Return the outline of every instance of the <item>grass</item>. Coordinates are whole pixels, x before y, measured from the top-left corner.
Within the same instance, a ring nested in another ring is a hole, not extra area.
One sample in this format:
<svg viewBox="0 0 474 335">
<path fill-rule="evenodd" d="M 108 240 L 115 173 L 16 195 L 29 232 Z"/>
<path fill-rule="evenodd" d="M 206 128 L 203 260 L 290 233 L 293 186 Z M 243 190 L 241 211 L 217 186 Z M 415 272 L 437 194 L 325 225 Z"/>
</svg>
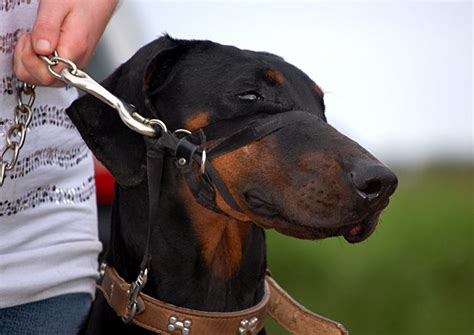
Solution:
<svg viewBox="0 0 474 335">
<path fill-rule="evenodd" d="M 384 212 L 380 225 L 368 241 L 351 246 L 342 237 L 319 241 L 301 241 L 272 232 L 267 232 L 269 265 L 274 277 L 300 302 L 317 313 L 343 323 L 352 335 L 390 334 L 399 335 L 426 334 L 435 335 L 474 334 L 474 272 L 473 249 L 474 193 L 474 168 L 435 168 L 419 172 L 399 171 L 399 187 L 390 205 Z M 280 328 L 270 321 L 267 328 L 269 334 L 287 334 Z"/>
</svg>

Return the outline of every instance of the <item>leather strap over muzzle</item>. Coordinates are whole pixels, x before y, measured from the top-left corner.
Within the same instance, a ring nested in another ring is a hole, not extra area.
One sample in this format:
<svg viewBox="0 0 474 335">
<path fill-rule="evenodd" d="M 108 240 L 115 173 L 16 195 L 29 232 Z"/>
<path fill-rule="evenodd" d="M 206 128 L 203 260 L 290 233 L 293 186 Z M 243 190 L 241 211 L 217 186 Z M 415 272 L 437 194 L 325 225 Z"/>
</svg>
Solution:
<svg viewBox="0 0 474 335">
<path fill-rule="evenodd" d="M 314 117 L 310 113 L 302 111 L 290 111 L 284 113 L 261 115 L 225 120 L 210 124 L 196 132 L 181 138 L 171 133 L 163 133 L 157 138 L 145 138 L 146 142 L 156 142 L 156 145 L 147 145 L 148 150 L 156 150 L 163 147 L 169 150 L 169 154 L 176 157 L 176 165 L 183 175 L 191 192 L 199 204 L 220 214 L 228 215 L 219 208 L 216 202 L 216 192 L 220 194 L 229 207 L 237 211 L 242 212 L 240 207 L 217 171 L 211 164 L 210 160 L 256 142 L 265 137 L 285 127 L 298 123 L 303 123 Z"/>
</svg>

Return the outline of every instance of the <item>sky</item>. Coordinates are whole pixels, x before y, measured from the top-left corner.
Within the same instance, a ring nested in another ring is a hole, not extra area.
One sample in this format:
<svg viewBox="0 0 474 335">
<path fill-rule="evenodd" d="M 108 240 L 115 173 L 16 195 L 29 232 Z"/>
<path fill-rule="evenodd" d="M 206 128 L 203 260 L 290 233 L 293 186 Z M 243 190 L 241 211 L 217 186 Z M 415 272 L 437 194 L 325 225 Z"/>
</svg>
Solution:
<svg viewBox="0 0 474 335">
<path fill-rule="evenodd" d="M 328 121 L 339 130 L 358 142 L 386 163 L 422 165 L 441 160 L 467 161 L 473 163 L 473 52 L 473 6 L 471 2 L 452 2 L 370 1 L 364 2 L 330 1 L 279 2 L 271 1 L 216 1 L 212 2 L 152 1 L 135 1 L 125 0 L 117 11 L 104 36 L 98 52 L 108 57 L 102 71 L 109 72 L 126 60 L 141 46 L 167 32 L 173 37 L 187 39 L 206 39 L 247 49 L 272 52 L 281 56 L 308 74 L 324 90 Z"/>
</svg>

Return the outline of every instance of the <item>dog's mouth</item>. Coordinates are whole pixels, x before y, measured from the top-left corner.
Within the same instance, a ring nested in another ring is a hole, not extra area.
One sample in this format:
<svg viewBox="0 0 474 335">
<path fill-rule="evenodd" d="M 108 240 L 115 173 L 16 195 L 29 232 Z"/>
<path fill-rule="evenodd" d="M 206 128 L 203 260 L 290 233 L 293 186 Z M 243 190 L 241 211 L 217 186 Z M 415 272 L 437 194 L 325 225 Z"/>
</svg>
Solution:
<svg viewBox="0 0 474 335">
<path fill-rule="evenodd" d="M 379 211 L 374 214 L 363 221 L 350 226 L 344 230 L 347 230 L 341 234 L 349 243 L 358 243 L 363 241 L 367 239 L 374 231 L 379 221 L 380 215 L 382 211 Z"/>
<path fill-rule="evenodd" d="M 274 205 L 269 201 L 265 199 L 266 197 L 254 192 L 246 192 L 245 197 L 246 201 L 251 211 L 259 217 L 254 217 L 256 223 L 264 228 L 273 228 L 283 234 L 301 239 L 310 239 L 315 240 L 338 236 L 343 236 L 348 243 L 358 243 L 367 239 L 374 231 L 379 221 L 380 215 L 384 208 L 388 206 L 388 200 L 375 208 L 370 209 L 368 213 L 348 223 L 344 222 L 339 225 L 335 225 L 328 227 L 311 225 L 298 222 L 287 217 Z"/>
<path fill-rule="evenodd" d="M 346 241 L 353 244 L 361 242 L 367 239 L 374 231 L 378 223 L 381 212 L 380 211 L 363 220 L 351 224 L 347 224 L 337 227 L 318 227 L 289 222 L 289 221 L 280 217 L 274 217 L 273 223 L 275 223 L 272 228 L 286 235 L 301 239 L 309 239 L 314 240 L 328 238 L 330 237 L 343 236 Z"/>
</svg>

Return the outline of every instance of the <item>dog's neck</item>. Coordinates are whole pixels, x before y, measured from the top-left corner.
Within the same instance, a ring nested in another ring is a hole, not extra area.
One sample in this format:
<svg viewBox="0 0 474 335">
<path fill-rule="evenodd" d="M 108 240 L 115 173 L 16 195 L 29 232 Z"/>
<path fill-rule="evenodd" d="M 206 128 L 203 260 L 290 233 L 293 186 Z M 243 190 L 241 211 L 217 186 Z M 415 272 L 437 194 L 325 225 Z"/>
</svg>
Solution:
<svg viewBox="0 0 474 335">
<path fill-rule="evenodd" d="M 262 298 L 266 263 L 265 240 L 264 231 L 250 222 L 242 222 L 205 209 L 196 202 L 172 164 L 168 164 L 164 172 L 160 205 L 160 215 L 159 222 L 153 224 L 151 240 L 151 252 L 152 256 L 148 281 L 144 292 L 163 301 L 187 308 L 211 311 L 234 311 L 250 307 L 256 304 Z M 138 268 L 144 252 L 148 221 L 148 191 L 145 182 L 133 189 L 125 189 L 117 187 L 113 213 L 111 241 L 107 259 L 128 282 L 135 280 L 138 273 Z"/>
</svg>

